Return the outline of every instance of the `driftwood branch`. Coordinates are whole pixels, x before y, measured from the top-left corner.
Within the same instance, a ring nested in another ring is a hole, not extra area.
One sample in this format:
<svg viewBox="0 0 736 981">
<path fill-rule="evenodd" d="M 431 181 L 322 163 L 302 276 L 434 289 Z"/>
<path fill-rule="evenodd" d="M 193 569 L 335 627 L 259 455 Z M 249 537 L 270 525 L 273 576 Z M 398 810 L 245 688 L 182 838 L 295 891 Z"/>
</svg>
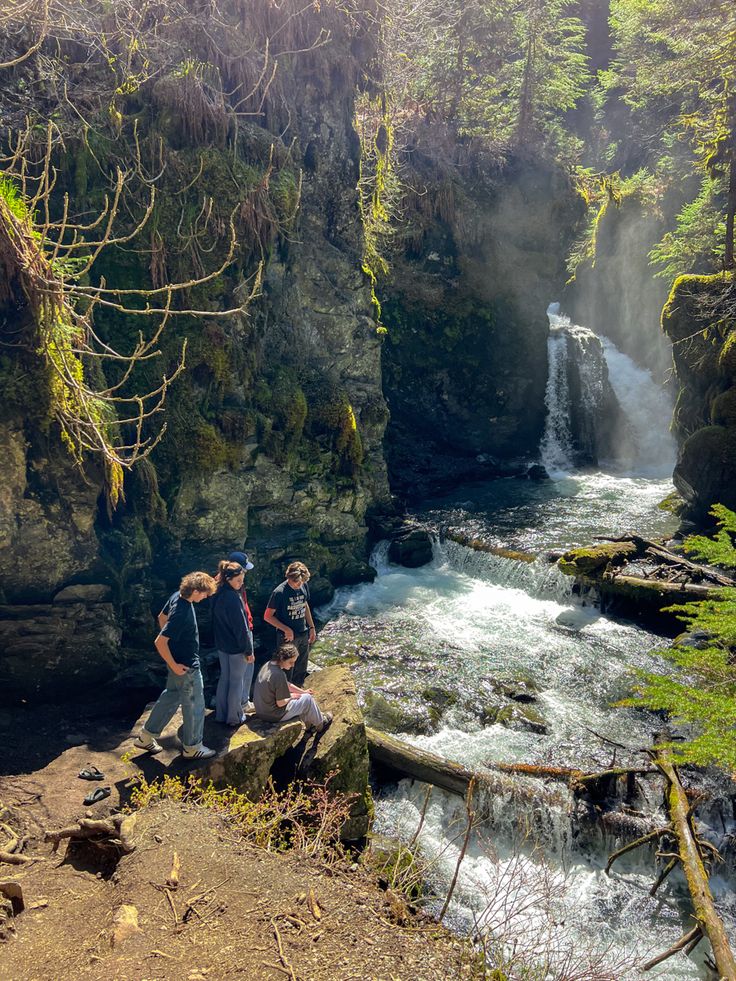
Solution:
<svg viewBox="0 0 736 981">
<path fill-rule="evenodd" d="M 668 800 L 673 829 L 678 843 L 680 860 L 684 871 L 698 924 L 710 941 L 719 976 L 727 979 L 736 978 L 736 959 L 730 946 L 724 925 L 716 909 L 703 860 L 703 854 L 692 825 L 691 806 L 673 763 L 665 749 L 658 749 L 655 755 L 656 764 L 669 782 Z M 694 934 L 688 942 L 694 940 Z"/>
<path fill-rule="evenodd" d="M 78 819 L 77 824 L 53 831 L 46 831 L 44 840 L 53 843 L 53 850 L 56 851 L 61 841 L 65 839 L 72 841 L 88 841 L 94 845 L 114 847 L 120 850 L 123 854 L 128 854 L 135 850 L 136 845 L 132 839 L 132 833 L 135 823 L 135 816 L 118 814 L 106 819 Z"/>
<path fill-rule="evenodd" d="M 682 937 L 674 944 L 664 952 L 642 965 L 642 971 L 648 971 L 683 949 L 690 948 L 702 938 L 702 928 L 699 924 Z"/>
</svg>

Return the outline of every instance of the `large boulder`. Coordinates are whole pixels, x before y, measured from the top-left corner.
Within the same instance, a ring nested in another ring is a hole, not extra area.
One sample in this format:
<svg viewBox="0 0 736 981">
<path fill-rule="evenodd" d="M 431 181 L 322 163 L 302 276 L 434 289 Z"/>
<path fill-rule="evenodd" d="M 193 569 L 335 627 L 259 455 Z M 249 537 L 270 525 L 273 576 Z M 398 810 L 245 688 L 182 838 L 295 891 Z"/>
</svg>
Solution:
<svg viewBox="0 0 736 981">
<path fill-rule="evenodd" d="M 334 666 L 311 674 L 307 683 L 314 689 L 321 709 L 333 712 L 333 722 L 325 734 L 318 739 L 315 752 L 305 772 L 310 779 L 323 782 L 330 778 L 330 789 L 354 796 L 349 819 L 341 832 L 345 841 L 359 840 L 367 834 L 373 813 L 373 804 L 369 782 L 369 759 L 364 720 L 358 703 L 354 680 L 348 668 L 343 666 Z"/>
<path fill-rule="evenodd" d="M 55 700 L 76 695 L 80 690 L 109 681 L 121 667 L 120 643 L 122 632 L 113 604 L 103 602 L 87 603 L 77 601 L 31 605 L 12 605 L 0 607 L 0 687 L 6 696 L 40 701 Z"/>
</svg>

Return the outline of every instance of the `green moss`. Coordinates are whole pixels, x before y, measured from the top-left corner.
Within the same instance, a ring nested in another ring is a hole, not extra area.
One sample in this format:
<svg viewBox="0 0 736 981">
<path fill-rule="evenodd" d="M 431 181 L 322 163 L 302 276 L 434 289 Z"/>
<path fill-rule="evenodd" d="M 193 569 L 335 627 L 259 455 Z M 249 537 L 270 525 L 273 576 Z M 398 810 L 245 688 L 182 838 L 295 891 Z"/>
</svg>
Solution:
<svg viewBox="0 0 736 981">
<path fill-rule="evenodd" d="M 680 516 L 684 511 L 686 507 L 686 503 L 677 491 L 674 490 L 664 498 L 658 505 L 658 509 L 675 515 Z"/>
<path fill-rule="evenodd" d="M 732 329 L 727 338 L 722 348 L 719 358 L 719 367 L 732 381 L 736 382 L 736 330 Z"/>
<path fill-rule="evenodd" d="M 720 425 L 728 427 L 736 427 L 736 387 L 733 387 L 718 395 L 711 404 L 711 422 L 715 425 Z"/>
<path fill-rule="evenodd" d="M 328 436 L 332 448 L 339 458 L 344 472 L 355 476 L 364 461 L 364 450 L 354 410 L 345 391 L 336 386 L 324 385 L 310 391 L 307 420 L 308 429 L 314 436 Z"/>
<path fill-rule="evenodd" d="M 563 555 L 558 562 L 559 570 L 567 575 L 576 576 L 583 576 L 603 570 L 610 563 L 617 564 L 622 562 L 636 554 L 638 548 L 631 542 L 610 542 L 591 547 L 570 550 Z"/>
</svg>

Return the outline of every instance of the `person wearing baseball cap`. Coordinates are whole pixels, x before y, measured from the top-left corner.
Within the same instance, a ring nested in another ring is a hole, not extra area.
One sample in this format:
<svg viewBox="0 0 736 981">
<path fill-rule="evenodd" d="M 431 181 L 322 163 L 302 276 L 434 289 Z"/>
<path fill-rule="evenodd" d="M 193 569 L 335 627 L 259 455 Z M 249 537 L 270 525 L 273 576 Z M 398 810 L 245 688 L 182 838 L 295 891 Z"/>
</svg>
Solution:
<svg viewBox="0 0 736 981">
<path fill-rule="evenodd" d="M 232 551 L 228 557 L 228 561 L 233 562 L 238 562 L 246 572 L 253 570 L 254 566 L 250 560 L 248 554 L 242 551 Z"/>
</svg>

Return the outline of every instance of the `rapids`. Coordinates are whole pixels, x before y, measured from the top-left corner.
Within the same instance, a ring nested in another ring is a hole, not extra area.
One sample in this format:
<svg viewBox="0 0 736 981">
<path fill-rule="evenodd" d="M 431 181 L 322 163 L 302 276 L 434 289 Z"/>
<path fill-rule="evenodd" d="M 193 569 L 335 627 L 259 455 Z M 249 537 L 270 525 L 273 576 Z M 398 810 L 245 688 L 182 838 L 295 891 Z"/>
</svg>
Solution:
<svg viewBox="0 0 736 981">
<path fill-rule="evenodd" d="M 540 451 L 554 479 L 536 482 L 514 478 L 470 485 L 427 503 L 416 516 L 436 532 L 433 562 L 417 570 L 390 565 L 385 542 L 374 551 L 375 582 L 339 590 L 319 615 L 325 622 L 315 659 L 349 661 L 368 720 L 426 749 L 478 769 L 493 761 L 541 763 L 601 769 L 611 764 L 611 752 L 591 730 L 632 747 L 648 745 L 658 720 L 642 711 L 613 705 L 631 691 L 633 668 L 664 670 L 654 653 L 663 640 L 636 625 L 605 616 L 543 557 L 546 550 L 589 544 L 594 535 L 614 535 L 630 530 L 649 536 L 671 534 L 677 522 L 657 505 L 669 492 L 673 455 L 667 398 L 646 373 L 604 339 L 600 341 L 611 388 L 626 411 L 625 451 L 600 470 L 577 471 L 571 466 L 570 391 L 563 362 L 571 350 L 592 350 L 592 343 L 562 346 L 561 333 L 571 325 L 552 311 L 548 424 Z M 448 921 L 487 938 L 489 961 L 515 979 L 611 979 L 644 977 L 636 965 L 671 945 L 689 928 L 685 880 L 673 874 L 654 899 L 647 894 L 656 873 L 653 852 L 640 850 L 606 877 L 605 859 L 618 845 L 562 786 L 496 774 L 476 805 L 479 822 L 460 870 Z M 464 803 L 434 788 L 418 840 L 429 888 L 443 898 L 452 879 L 466 822 Z M 375 829 L 410 841 L 418 826 L 427 787 L 406 781 L 378 793 Z M 701 944 L 691 956 L 679 954 L 645 976 L 671 981 L 709 977 Z M 492 544 L 539 555 L 531 564 L 470 550 L 443 537 L 449 527 Z M 731 927 L 736 917 L 732 890 L 714 881 L 721 906 Z M 503 693 L 525 692 L 521 708 L 510 706 Z M 645 786 L 647 811 L 656 811 L 662 802 Z M 429 897 L 427 904 L 437 914 L 443 902 Z M 525 974 L 520 962 L 535 966 Z"/>
</svg>

